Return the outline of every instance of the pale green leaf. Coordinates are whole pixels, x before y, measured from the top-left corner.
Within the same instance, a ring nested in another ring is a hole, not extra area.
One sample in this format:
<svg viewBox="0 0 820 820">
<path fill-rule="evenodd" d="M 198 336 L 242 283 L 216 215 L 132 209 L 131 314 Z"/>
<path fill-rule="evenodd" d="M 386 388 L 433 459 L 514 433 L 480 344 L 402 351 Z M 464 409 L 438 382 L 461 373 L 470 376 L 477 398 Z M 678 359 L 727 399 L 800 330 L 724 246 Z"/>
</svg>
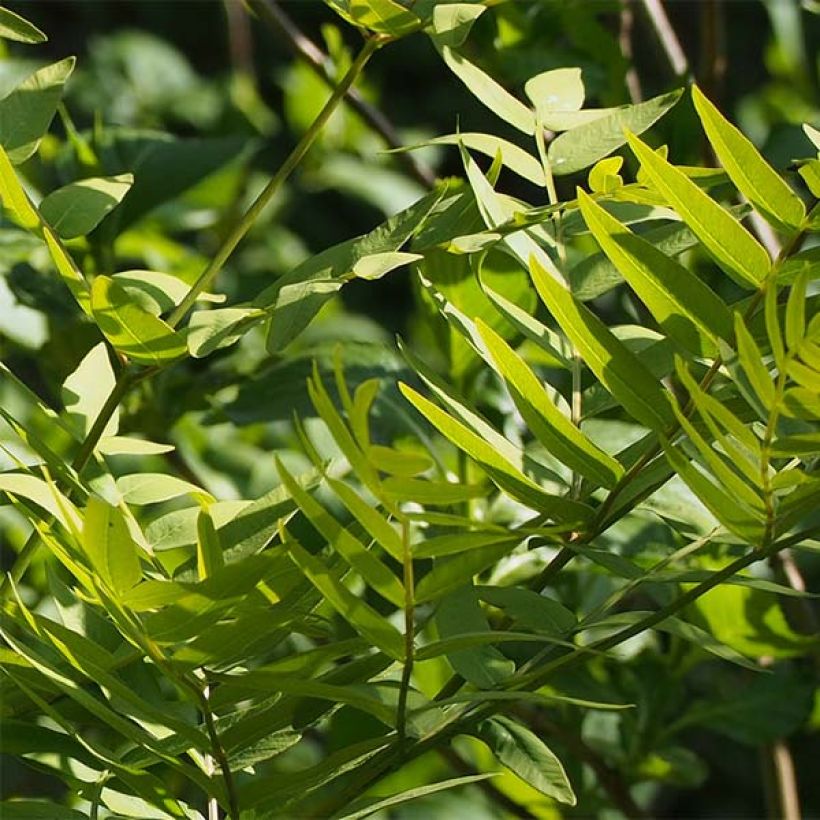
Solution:
<svg viewBox="0 0 820 820">
<path fill-rule="evenodd" d="M 119 595 L 128 591 L 138 583 L 142 574 L 137 548 L 122 512 L 97 496 L 90 496 L 85 512 L 83 530 L 83 547 L 91 565 L 113 592 Z"/>
<path fill-rule="evenodd" d="M 109 360 L 106 344 L 101 342 L 88 352 L 78 366 L 64 381 L 61 393 L 64 406 L 70 422 L 81 437 L 88 434 L 115 385 L 115 376 Z M 119 412 L 117 408 L 111 416 L 103 431 L 102 436 L 112 436 L 117 433 L 119 421 Z"/>
<path fill-rule="evenodd" d="M 496 115 L 524 133 L 531 135 L 535 132 L 535 119 L 532 111 L 487 74 L 460 54 L 452 50 L 449 46 L 443 45 L 439 50 L 447 66 L 476 97 Z"/>
<path fill-rule="evenodd" d="M 188 494 L 210 498 L 209 494 L 204 490 L 189 482 L 171 475 L 160 473 L 136 473 L 123 476 L 117 479 L 117 486 L 126 503 L 140 506 L 170 500 Z"/>
<path fill-rule="evenodd" d="M 333 608 L 364 638 L 369 641 L 395 660 L 403 660 L 405 652 L 403 637 L 394 626 L 373 609 L 364 601 L 349 591 L 333 572 L 318 559 L 306 551 L 292 536 L 288 535 L 285 543 L 293 561 Z"/>
<path fill-rule="evenodd" d="M 361 258 L 354 263 L 352 271 L 356 277 L 367 280 L 375 280 L 398 268 L 419 260 L 423 258 L 420 254 L 395 251 L 368 255 Z"/>
<path fill-rule="evenodd" d="M 482 321 L 478 320 L 478 330 L 488 349 L 497 369 L 506 382 L 515 403 L 532 432 L 545 448 L 561 462 L 602 486 L 613 487 L 624 471 L 618 462 L 595 445 L 568 419 L 554 403 L 535 374 L 505 341 Z"/>
<path fill-rule="evenodd" d="M 741 287 L 756 289 L 767 275 L 771 267 L 771 261 L 764 247 L 734 218 L 682 172 L 630 133 L 628 137 L 631 148 L 641 163 L 641 167 L 651 181 L 653 187 L 659 191 L 676 210 L 725 272 L 733 278 Z"/>
<path fill-rule="evenodd" d="M 188 351 L 194 358 L 204 358 L 214 351 L 231 345 L 238 341 L 248 329 L 266 315 L 260 308 L 236 308 L 196 311 L 190 318 L 186 340 Z"/>
<path fill-rule="evenodd" d="M 0 144 L 0 191 L 3 206 L 20 226 L 30 231 L 37 231 L 41 224 L 39 215 L 31 203 L 20 182 L 13 167 L 9 156 Z"/>
<path fill-rule="evenodd" d="M 380 445 L 371 445 L 366 453 L 369 460 L 379 471 L 391 475 L 410 478 L 417 476 L 429 470 L 433 465 L 432 459 L 426 454 L 400 450 Z"/>
<path fill-rule="evenodd" d="M 547 152 L 547 156 L 554 175 L 565 175 L 587 168 L 626 143 L 625 129 L 639 134 L 650 127 L 678 102 L 683 90 L 676 90 L 634 105 L 624 106 L 594 120 L 580 125 L 561 135 L 551 142 Z"/>
<path fill-rule="evenodd" d="M 41 30 L 9 9 L 0 7 L 0 38 L 31 44 L 46 42 L 48 38 Z"/>
<path fill-rule="evenodd" d="M 348 13 L 355 24 L 367 28 L 372 31 L 398 38 L 417 30 L 421 22 L 417 16 L 395 0 L 348 0 Z"/>
<path fill-rule="evenodd" d="M 631 353 L 593 313 L 538 263 L 534 258 L 529 269 L 540 296 L 562 329 L 573 342 L 587 365 L 616 400 L 620 402 L 628 412 L 648 427 L 659 432 L 667 428 L 672 421 L 673 416 L 667 395 L 658 381 L 635 354 Z"/>
<path fill-rule="evenodd" d="M 763 158 L 748 138 L 725 118 L 716 107 L 697 86 L 693 84 L 692 93 L 694 105 L 716 154 L 732 181 L 757 210 L 776 226 L 787 231 L 798 230 L 805 216 L 805 208 L 802 202 L 787 184 Z"/>
<path fill-rule="evenodd" d="M 578 194 L 579 207 L 590 230 L 603 250 L 650 311 L 665 333 L 696 355 L 715 352 L 715 339 L 731 340 L 733 332 L 731 313 L 724 302 L 698 277 L 654 247 L 651 243 L 632 232 L 609 214 L 589 196 L 579 189 Z"/>
<path fill-rule="evenodd" d="M 541 122 L 547 128 L 554 128 L 548 121 L 548 115 L 552 112 L 574 112 L 579 110 L 583 105 L 585 97 L 585 90 L 581 75 L 581 68 L 561 68 L 543 72 L 527 80 L 524 87 L 525 93 L 533 104 Z"/>
<path fill-rule="evenodd" d="M 432 20 L 429 29 L 432 39 L 440 46 L 446 46 L 457 48 L 462 45 L 469 33 L 475 20 L 485 11 L 485 6 L 474 3 L 437 3 L 433 10 Z"/>
<path fill-rule="evenodd" d="M 208 508 L 204 506 L 200 509 L 197 519 L 197 570 L 200 581 L 207 579 L 224 567 L 224 557 L 219 535 L 212 517 Z"/>
<path fill-rule="evenodd" d="M 97 447 L 98 451 L 104 455 L 134 455 L 139 456 L 158 455 L 174 451 L 174 445 L 164 444 L 136 438 L 122 436 L 110 435 L 101 438 Z"/>
<path fill-rule="evenodd" d="M 346 529 L 320 504 L 300 487 L 281 462 L 277 458 L 276 466 L 283 483 L 309 522 L 362 578 L 380 595 L 395 606 L 402 607 L 405 602 L 404 588 L 401 582 L 382 561 Z"/>
<path fill-rule="evenodd" d="M 735 314 L 735 329 L 738 358 L 748 379 L 764 406 L 768 408 L 773 405 L 775 398 L 775 388 L 770 374 L 763 360 L 761 352 L 740 314 Z"/>
<path fill-rule="evenodd" d="M 19 164 L 27 159 L 36 151 L 40 140 L 48 129 L 63 94 L 63 86 L 75 67 L 75 58 L 70 57 L 40 69 L 27 78 L 7 96 L 0 101 L 0 142 L 12 163 Z"/>
<path fill-rule="evenodd" d="M 41 216 L 55 231 L 61 238 L 68 239 L 85 235 L 91 232 L 113 208 L 117 206 L 133 185 L 133 174 L 122 174 L 117 176 L 107 177 L 95 177 L 83 179 L 53 191 L 44 198 L 40 204 L 39 209 Z"/>
<path fill-rule="evenodd" d="M 339 820 L 358 820 L 380 811 L 387 809 L 433 794 L 471 784 L 495 776 L 494 772 L 463 776 L 418 787 L 386 797 L 368 798 L 362 801 L 358 801 L 347 807 L 347 813 L 341 816 Z"/>
<path fill-rule="evenodd" d="M 94 281 L 91 293 L 91 304 L 94 317 L 103 333 L 115 348 L 138 364 L 161 366 L 184 356 L 187 352 L 184 338 L 163 321 L 149 313 L 131 299 L 127 291 L 112 278 L 99 275 Z"/>
<path fill-rule="evenodd" d="M 475 736 L 487 744 L 498 761 L 535 789 L 561 803 L 574 806 L 577 801 L 563 766 L 560 761 L 544 742 L 529 729 L 505 716 L 496 716 L 483 721 L 475 728 Z"/>
<path fill-rule="evenodd" d="M 36 476 L 19 473 L 0 473 L 0 491 L 21 497 L 33 503 L 52 516 L 68 530 L 80 530 L 81 520 L 74 506 L 57 488 Z"/>
</svg>

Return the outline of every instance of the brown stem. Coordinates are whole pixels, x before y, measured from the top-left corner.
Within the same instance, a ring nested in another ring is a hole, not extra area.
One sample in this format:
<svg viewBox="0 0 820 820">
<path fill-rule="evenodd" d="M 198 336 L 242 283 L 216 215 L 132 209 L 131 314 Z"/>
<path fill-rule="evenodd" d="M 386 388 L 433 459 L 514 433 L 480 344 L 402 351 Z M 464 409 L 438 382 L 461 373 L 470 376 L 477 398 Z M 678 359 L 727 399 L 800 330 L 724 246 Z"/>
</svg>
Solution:
<svg viewBox="0 0 820 820">
<path fill-rule="evenodd" d="M 676 77 L 682 77 L 688 73 L 689 69 L 688 61 L 676 34 L 671 24 L 661 0 L 642 0 L 644 8 L 657 35 L 660 44 Z"/>
<path fill-rule="evenodd" d="M 312 40 L 303 33 L 275 0 L 245 0 L 247 6 L 272 30 L 281 35 L 293 53 L 302 60 L 322 79 L 331 87 L 336 83 L 329 70 L 330 59 Z M 380 136 L 391 149 L 403 148 L 403 143 L 396 129 L 384 113 L 367 101 L 357 89 L 351 88 L 345 93 L 345 99 L 354 111 Z M 397 155 L 399 160 L 416 180 L 426 187 L 431 188 L 435 184 L 436 176 L 432 169 L 420 161 L 411 153 L 405 152 Z"/>
<path fill-rule="evenodd" d="M 633 43 L 632 38 L 634 27 L 634 14 L 631 0 L 621 0 L 621 5 L 619 35 L 619 44 L 622 55 L 629 64 L 625 74 L 625 81 L 632 104 L 640 102 L 643 97 L 640 79 L 633 61 Z"/>
<path fill-rule="evenodd" d="M 802 816 L 792 755 L 787 743 L 782 739 L 761 748 L 761 760 L 764 776 L 764 785 L 767 808 L 767 816 L 773 820 L 801 820 Z"/>
</svg>

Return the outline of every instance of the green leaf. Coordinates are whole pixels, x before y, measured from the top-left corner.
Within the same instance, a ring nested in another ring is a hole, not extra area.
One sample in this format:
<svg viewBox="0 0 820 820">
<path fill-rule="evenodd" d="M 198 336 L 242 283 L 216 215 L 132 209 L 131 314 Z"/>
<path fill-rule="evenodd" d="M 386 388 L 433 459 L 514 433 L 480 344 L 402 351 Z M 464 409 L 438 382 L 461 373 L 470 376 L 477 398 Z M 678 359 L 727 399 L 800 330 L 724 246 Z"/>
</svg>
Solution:
<svg viewBox="0 0 820 820">
<path fill-rule="evenodd" d="M 527 80 L 524 87 L 525 93 L 533 104 L 541 122 L 547 128 L 553 128 L 548 119 L 550 112 L 576 112 L 582 108 L 585 98 L 585 91 L 580 68 L 561 68 L 543 72 Z"/>
<path fill-rule="evenodd" d="M 21 473 L 0 473 L 0 491 L 25 498 L 52 516 L 64 526 L 68 531 L 79 531 L 81 524 L 81 520 L 73 504 L 54 486 L 35 476 Z"/>
<path fill-rule="evenodd" d="M 493 777 L 495 773 L 482 773 L 484 774 L 468 775 L 418 787 L 386 797 L 367 798 L 355 802 L 347 808 L 348 813 L 341 816 L 339 820 L 359 820 L 377 812 L 397 806 L 432 794 L 470 784 Z"/>
<path fill-rule="evenodd" d="M 486 743 L 498 761 L 531 786 L 543 794 L 567 805 L 574 806 L 577 801 L 565 771 L 560 761 L 550 749 L 529 729 L 504 716 L 497 716 L 481 722 L 476 728 L 474 736 Z"/>
<path fill-rule="evenodd" d="M 0 804 L 0 815 L 6 820 L 83 820 L 87 815 L 51 802 L 31 799 L 4 800 Z"/>
<path fill-rule="evenodd" d="M 94 317 L 101 330 L 115 348 L 138 364 L 162 366 L 185 355 L 187 351 L 184 338 L 163 321 L 149 313 L 131 299 L 127 291 L 112 278 L 99 275 L 94 281 L 91 292 L 91 305 Z"/>
<path fill-rule="evenodd" d="M 439 136 L 422 143 L 406 147 L 400 150 L 410 150 L 430 145 L 455 145 L 462 144 L 468 148 L 479 152 L 494 159 L 500 155 L 502 164 L 524 179 L 540 187 L 544 187 L 545 181 L 543 168 L 537 159 L 519 146 L 500 137 L 493 135 L 475 132 L 460 132 L 456 134 Z"/>
<path fill-rule="evenodd" d="M 397 561 L 403 561 L 404 555 L 404 546 L 401 535 L 377 509 L 349 486 L 335 479 L 327 477 L 327 483 L 339 498 L 347 509 L 371 537 Z"/>
<path fill-rule="evenodd" d="M 431 23 L 427 28 L 437 46 L 448 46 L 456 49 L 463 44 L 477 18 L 485 11 L 486 7 L 475 3 L 439 3 L 434 7 Z"/>
<path fill-rule="evenodd" d="M 349 16 L 355 24 L 379 33 L 399 38 L 419 29 L 421 20 L 396 0 L 348 0 L 347 4 Z"/>
<path fill-rule="evenodd" d="M 741 287 L 756 289 L 766 277 L 771 267 L 771 261 L 764 247 L 736 220 L 683 173 L 630 133 L 628 140 L 633 151 L 641 163 L 641 167 L 653 185 L 677 211 L 724 271 Z"/>
<path fill-rule="evenodd" d="M 133 184 L 133 174 L 123 174 L 118 176 L 85 178 L 53 191 L 41 201 L 39 208 L 42 217 L 64 240 L 89 234 L 102 220 L 106 215 L 118 205 Z"/>
<path fill-rule="evenodd" d="M 61 278 L 70 291 L 81 308 L 88 316 L 93 316 L 91 302 L 90 289 L 84 277 L 56 234 L 48 226 L 42 225 L 43 234 L 53 262 Z"/>
<path fill-rule="evenodd" d="M 429 506 L 447 506 L 486 496 L 486 486 L 481 484 L 464 484 L 456 482 L 427 480 L 394 476 L 389 476 L 383 480 L 381 486 L 384 496 L 394 503 L 410 501 Z"/>
<path fill-rule="evenodd" d="M 106 345 L 102 341 L 88 352 L 74 371 L 64 381 L 61 392 L 64 405 L 70 422 L 81 438 L 87 435 L 114 387 L 116 381 L 109 359 Z M 112 436 L 117 433 L 119 421 L 119 411 L 115 410 L 104 429 L 102 436 Z"/>
<path fill-rule="evenodd" d="M 508 617 L 531 629 L 556 635 L 565 635 L 575 628 L 577 620 L 573 613 L 557 601 L 529 589 L 518 587 L 503 587 L 481 586 L 476 589 L 480 599 L 502 609 Z"/>
<path fill-rule="evenodd" d="M 399 477 L 412 478 L 428 471 L 433 465 L 432 459 L 425 454 L 406 451 L 380 445 L 371 445 L 367 450 L 368 460 L 381 472 Z"/>
<path fill-rule="evenodd" d="M 672 422 L 673 416 L 667 395 L 658 381 L 635 354 L 631 353 L 593 313 L 580 302 L 533 258 L 530 269 L 537 291 L 561 328 L 573 342 L 587 365 L 611 394 L 633 416 L 651 429 L 661 432 Z"/>
<path fill-rule="evenodd" d="M 588 515 L 588 508 L 571 500 L 550 495 L 524 473 L 518 466 L 484 438 L 431 402 L 408 385 L 400 381 L 399 388 L 406 399 L 443 435 L 485 468 L 492 479 L 499 487 L 524 503 L 568 525 L 574 520 L 583 519 Z M 506 440 L 504 450 L 508 452 L 516 449 Z"/>
<path fill-rule="evenodd" d="M 398 251 L 422 227 L 431 211 L 443 195 L 444 191 L 435 191 L 394 216 L 368 234 L 333 246 L 303 262 L 257 296 L 253 305 L 267 311 L 271 317 L 267 345 L 270 352 L 278 352 L 296 337 L 312 320 L 321 308 L 341 287 L 350 277 L 357 262 L 367 256 Z"/>
<path fill-rule="evenodd" d="M 308 520 L 327 541 L 362 578 L 386 600 L 398 607 L 403 607 L 405 602 L 404 587 L 392 571 L 347 530 L 313 498 L 301 488 L 280 461 L 276 458 L 276 466 L 283 483 Z"/>
<path fill-rule="evenodd" d="M 443 45 L 439 49 L 445 63 L 474 96 L 498 116 L 525 134 L 532 135 L 535 130 L 535 117 L 530 109 L 508 92 L 486 73 L 447 45 Z"/>
<path fill-rule="evenodd" d="M 654 247 L 651 243 L 633 233 L 610 215 L 588 195 L 578 189 L 579 207 L 590 230 L 603 250 L 650 311 L 666 334 L 696 355 L 715 352 L 716 339 L 731 340 L 733 333 L 732 317 L 725 303 L 698 277 Z"/>
<path fill-rule="evenodd" d="M 683 92 L 679 89 L 634 105 L 624 106 L 560 135 L 550 143 L 547 155 L 553 174 L 558 175 L 570 174 L 588 167 L 626 143 L 625 129 L 639 134 L 650 127 L 678 102 Z"/>
<path fill-rule="evenodd" d="M 70 57 L 40 69 L 27 78 L 7 96 L 0 101 L 0 142 L 12 163 L 19 164 L 29 158 L 37 149 L 40 140 L 48 129 L 63 94 L 63 86 L 73 70 L 76 58 Z"/>
<path fill-rule="evenodd" d="M 736 313 L 735 318 L 735 329 L 738 358 L 743 369 L 758 397 L 766 408 L 772 407 L 775 399 L 775 388 L 770 374 L 763 360 L 761 352 L 741 316 Z"/>
<path fill-rule="evenodd" d="M 505 657 L 496 647 L 487 644 L 496 642 L 488 638 L 484 643 L 484 637 L 490 635 L 490 628 L 480 605 L 472 584 L 468 584 L 450 593 L 439 602 L 436 610 L 435 621 L 441 645 L 446 645 L 448 640 L 458 641 L 462 635 L 479 636 L 482 642 L 446 651 L 447 658 L 453 669 L 467 681 L 480 689 L 491 689 L 505 681 L 515 670 L 514 662 Z"/>
<path fill-rule="evenodd" d="M 10 10 L 0 7 L 0 37 L 14 41 L 32 44 L 46 42 L 48 38 L 42 31 L 31 23 Z"/>
<path fill-rule="evenodd" d="M 99 574 L 102 579 L 117 595 L 125 593 L 138 583 L 142 575 L 138 551 L 122 512 L 97 496 L 90 496 L 85 512 L 83 530 L 83 547 L 91 565 Z"/>
<path fill-rule="evenodd" d="M 197 569 L 200 580 L 205 580 L 224 567 L 224 555 L 218 532 L 208 508 L 204 506 L 200 509 L 197 519 Z"/>
<path fill-rule="evenodd" d="M 419 260 L 423 258 L 421 255 L 413 253 L 395 252 L 387 252 L 368 255 L 361 258 L 354 263 L 352 272 L 356 277 L 367 280 L 375 280 L 398 268 Z"/>
<path fill-rule="evenodd" d="M 405 655 L 404 640 L 398 630 L 365 602 L 349 591 L 333 572 L 318 559 L 306 551 L 289 533 L 284 542 L 293 561 L 333 608 L 364 638 L 369 641 L 395 660 L 403 660 Z"/>
<path fill-rule="evenodd" d="M 191 316 L 186 337 L 188 352 L 195 358 L 204 358 L 214 351 L 234 344 L 255 324 L 267 314 L 258 308 L 243 308 L 237 307 L 198 311 Z"/>
<path fill-rule="evenodd" d="M 432 570 L 422 577 L 415 587 L 415 602 L 419 604 L 435 600 L 471 581 L 474 576 L 492 566 L 499 560 L 510 553 L 521 540 L 514 538 L 459 553 L 455 556 L 436 559 Z"/>
<path fill-rule="evenodd" d="M 789 186 L 763 158 L 749 139 L 725 118 L 716 107 L 697 86 L 693 84 L 692 95 L 695 108 L 718 158 L 736 186 L 761 214 L 777 227 L 788 232 L 798 230 L 805 216 L 805 208 L 802 202 Z"/>
<path fill-rule="evenodd" d="M 8 155 L 0 144 L 0 195 L 2 195 L 2 205 L 8 211 L 19 225 L 27 230 L 36 232 L 40 227 L 41 223 L 38 213 L 32 205 L 18 178 Z"/>
<path fill-rule="evenodd" d="M 591 442 L 555 405 L 537 377 L 527 365 L 501 337 L 479 319 L 477 323 L 478 330 L 488 349 L 498 371 L 505 380 L 515 403 L 532 432 L 544 447 L 560 461 L 600 485 L 611 488 L 623 473 L 623 469 L 618 462 Z"/>
<path fill-rule="evenodd" d="M 209 494 L 201 488 L 189 482 L 171 475 L 159 473 L 136 473 L 123 476 L 117 479 L 117 487 L 122 494 L 124 502 L 139 506 L 170 500 L 188 494 L 210 498 Z"/>
</svg>

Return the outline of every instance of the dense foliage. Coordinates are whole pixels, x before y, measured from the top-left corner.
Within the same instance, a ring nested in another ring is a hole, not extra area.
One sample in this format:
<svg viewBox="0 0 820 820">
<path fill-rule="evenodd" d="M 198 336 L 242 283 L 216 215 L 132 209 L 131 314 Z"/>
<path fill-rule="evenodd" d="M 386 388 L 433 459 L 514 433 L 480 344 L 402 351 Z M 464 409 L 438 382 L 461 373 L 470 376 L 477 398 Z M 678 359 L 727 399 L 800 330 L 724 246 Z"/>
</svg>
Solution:
<svg viewBox="0 0 820 820">
<path fill-rule="evenodd" d="M 208 5 L 201 30 L 224 29 L 232 70 L 217 77 L 218 59 L 198 70 L 174 46 L 146 30 L 112 28 L 91 41 L 78 66 L 45 38 L 59 26 L 47 7 L 0 11 L 5 58 L 0 75 L 0 536 L 3 548 L 0 666 L 3 817 L 388 817 L 421 816 L 629 817 L 741 813 L 793 818 L 820 805 L 802 773 L 820 725 L 817 617 L 813 595 L 820 530 L 820 293 L 820 143 L 812 3 L 749 3 L 768 45 L 769 82 L 736 110 L 753 141 L 723 113 L 733 96 L 719 3 L 704 2 L 694 73 L 662 3 L 331 0 L 297 10 L 265 0 Z M 279 63 L 276 91 L 252 43 L 283 32 L 296 57 Z M 400 91 L 411 65 L 426 85 L 429 119 Z M 289 13 L 324 40 L 321 49 L 303 35 Z"/>
</svg>

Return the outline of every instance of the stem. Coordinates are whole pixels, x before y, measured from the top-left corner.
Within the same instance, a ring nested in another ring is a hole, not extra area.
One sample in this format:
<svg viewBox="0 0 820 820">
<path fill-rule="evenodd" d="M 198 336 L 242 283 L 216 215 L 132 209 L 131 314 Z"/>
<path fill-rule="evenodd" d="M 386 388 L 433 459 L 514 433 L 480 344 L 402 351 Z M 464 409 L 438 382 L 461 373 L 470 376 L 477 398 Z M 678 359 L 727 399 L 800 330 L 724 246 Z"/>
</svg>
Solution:
<svg viewBox="0 0 820 820">
<path fill-rule="evenodd" d="M 171 314 L 167 323 L 175 328 L 196 302 L 200 294 L 208 288 L 219 273 L 237 246 L 253 225 L 264 209 L 302 160 L 345 95 L 359 76 L 370 58 L 386 40 L 376 37 L 372 37 L 367 40 L 351 66 L 308 129 L 265 187 L 231 231 L 197 280 Z"/>
<path fill-rule="evenodd" d="M 801 820 L 802 817 L 793 761 L 790 749 L 785 741 L 781 739 L 760 748 L 764 775 L 764 786 L 767 809 L 767 816 L 773 820 Z"/>
<path fill-rule="evenodd" d="M 246 5 L 271 29 L 282 35 L 292 52 L 301 59 L 323 80 L 332 88 L 334 80 L 328 69 L 330 58 L 308 37 L 303 33 L 275 0 L 246 0 Z M 385 114 L 365 99 L 355 88 L 351 87 L 345 93 L 345 99 L 352 109 L 378 134 L 391 149 L 399 149 L 403 147 L 403 143 L 395 127 Z M 409 173 L 421 184 L 431 189 L 434 185 L 436 180 L 435 172 L 410 152 L 403 152 L 397 155 L 397 159 L 405 165 Z"/>
<path fill-rule="evenodd" d="M 683 77 L 689 70 L 688 61 L 664 8 L 661 0 L 642 0 L 645 9 L 663 50 L 676 77 Z"/>
<path fill-rule="evenodd" d="M 620 22 L 618 39 L 621 53 L 626 61 L 630 64 L 625 75 L 625 80 L 631 103 L 635 104 L 641 101 L 643 97 L 640 79 L 634 64 L 633 44 L 634 16 L 631 0 L 621 0 Z"/>
<path fill-rule="evenodd" d="M 212 748 L 213 755 L 220 769 L 224 782 L 228 800 L 228 815 L 231 820 L 239 820 L 239 807 L 235 784 L 227 756 L 216 729 L 209 703 L 209 688 L 206 683 L 204 689 L 197 691 L 200 703 L 200 708 Z M 209 798 L 209 820 L 216 820 L 211 816 L 212 808 L 211 802 Z"/>
<path fill-rule="evenodd" d="M 85 467 L 111 418 L 125 395 L 136 380 L 135 375 L 127 368 L 121 371 L 111 392 L 99 412 L 92 426 L 71 463 L 71 468 L 79 473 Z M 11 588 L 19 583 L 31 562 L 41 542 L 35 530 L 27 539 L 9 571 L 0 582 L 0 599 L 4 598 Z"/>
<path fill-rule="evenodd" d="M 406 723 L 407 701 L 414 661 L 415 614 L 414 605 L 414 569 L 409 537 L 409 523 L 403 516 L 401 521 L 402 533 L 403 559 L 403 582 L 405 597 L 404 607 L 405 655 L 397 707 L 397 720 L 396 727 L 398 738 L 400 743 L 404 741 L 406 734 Z"/>
</svg>

